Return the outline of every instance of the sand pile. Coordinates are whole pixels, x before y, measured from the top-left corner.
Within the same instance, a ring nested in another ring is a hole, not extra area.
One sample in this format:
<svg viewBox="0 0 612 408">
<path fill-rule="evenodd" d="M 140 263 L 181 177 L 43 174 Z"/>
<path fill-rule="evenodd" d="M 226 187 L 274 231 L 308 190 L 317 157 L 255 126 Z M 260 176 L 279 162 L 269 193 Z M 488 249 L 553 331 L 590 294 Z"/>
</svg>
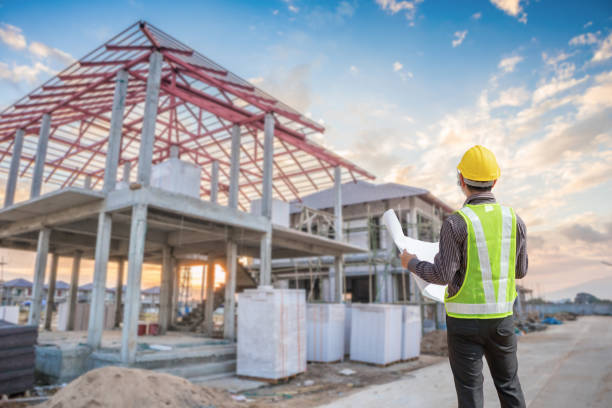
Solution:
<svg viewBox="0 0 612 408">
<path fill-rule="evenodd" d="M 115 367 L 104 367 L 86 373 L 72 382 L 39 407 L 44 408 L 76 408 L 87 407 L 104 408 L 108 407 L 117 408 L 163 408 L 171 407 L 200 408 L 204 407 L 231 408 L 240 406 L 228 393 L 194 385 L 185 379 L 178 377 L 146 370 Z"/>
</svg>

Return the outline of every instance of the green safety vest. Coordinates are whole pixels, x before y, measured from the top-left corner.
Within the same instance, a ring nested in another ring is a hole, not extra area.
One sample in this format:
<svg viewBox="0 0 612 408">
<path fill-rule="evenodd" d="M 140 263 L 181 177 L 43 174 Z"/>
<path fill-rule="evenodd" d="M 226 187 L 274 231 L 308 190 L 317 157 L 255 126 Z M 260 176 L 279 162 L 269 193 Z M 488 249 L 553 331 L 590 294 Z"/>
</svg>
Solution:
<svg viewBox="0 0 612 408">
<path fill-rule="evenodd" d="M 454 296 L 449 297 L 446 290 L 445 303 L 446 311 L 449 316 L 459 318 L 475 318 L 479 319 L 500 318 L 512 315 L 514 301 L 517 295 L 515 284 L 516 244 L 516 216 L 512 208 L 494 204 L 468 205 L 457 211 L 465 220 L 467 227 L 467 257 L 465 277 L 462 286 Z"/>
</svg>

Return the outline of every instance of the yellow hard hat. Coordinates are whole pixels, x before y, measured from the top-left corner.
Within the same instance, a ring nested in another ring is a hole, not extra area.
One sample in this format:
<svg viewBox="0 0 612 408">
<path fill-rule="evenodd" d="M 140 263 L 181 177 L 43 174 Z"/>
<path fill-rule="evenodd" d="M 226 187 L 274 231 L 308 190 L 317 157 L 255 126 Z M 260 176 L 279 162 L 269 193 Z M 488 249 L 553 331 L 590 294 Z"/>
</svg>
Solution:
<svg viewBox="0 0 612 408">
<path fill-rule="evenodd" d="M 457 167 L 464 179 L 483 182 L 497 180 L 500 175 L 500 169 L 493 153 L 488 149 L 480 145 L 476 145 L 466 151 Z"/>
</svg>

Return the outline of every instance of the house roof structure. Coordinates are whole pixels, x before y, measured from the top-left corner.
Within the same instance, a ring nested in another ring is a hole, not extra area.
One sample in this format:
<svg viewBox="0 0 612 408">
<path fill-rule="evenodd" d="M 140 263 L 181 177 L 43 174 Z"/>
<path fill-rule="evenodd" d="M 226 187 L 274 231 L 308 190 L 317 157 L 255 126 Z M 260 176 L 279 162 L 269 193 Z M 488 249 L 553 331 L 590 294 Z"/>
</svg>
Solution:
<svg viewBox="0 0 612 408">
<path fill-rule="evenodd" d="M 43 115 L 51 115 L 51 128 L 43 179 L 44 183 L 62 188 L 82 184 L 89 178 L 94 189 L 102 185 L 117 72 L 128 71 L 128 80 L 120 157 L 120 176 L 127 161 L 133 169 L 138 163 L 141 129 L 143 122 L 149 59 L 153 52 L 160 52 L 163 58 L 153 154 L 153 163 L 161 162 L 170 156 L 171 147 L 178 146 L 181 159 L 195 164 L 202 168 L 201 197 L 210 195 L 212 162 L 219 163 L 219 202 L 226 202 L 229 189 L 231 130 L 236 123 L 241 126 L 239 205 L 245 211 L 250 201 L 261 196 L 264 116 L 270 112 L 274 117 L 274 195 L 281 200 L 290 201 L 333 185 L 333 167 L 343 167 L 343 181 L 373 179 L 373 175 L 349 161 L 312 141 L 312 136 L 325 132 L 322 126 L 147 22 L 139 21 L 74 63 L 41 86 L 0 113 L 0 172 L 7 172 L 16 132 L 21 128 L 25 134 L 18 177 L 32 177 L 38 136 Z"/>
</svg>

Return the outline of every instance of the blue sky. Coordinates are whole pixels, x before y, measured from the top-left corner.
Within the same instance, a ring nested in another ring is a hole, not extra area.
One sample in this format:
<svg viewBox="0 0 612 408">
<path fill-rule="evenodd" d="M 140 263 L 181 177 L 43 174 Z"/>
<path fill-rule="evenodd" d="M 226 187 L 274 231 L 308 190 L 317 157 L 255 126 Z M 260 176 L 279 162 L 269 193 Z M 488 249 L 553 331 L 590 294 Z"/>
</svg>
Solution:
<svg viewBox="0 0 612 408">
<path fill-rule="evenodd" d="M 511 0 L 433 1 L 362 0 L 358 1 L 223 1 L 183 2 L 123 1 L 87 2 L 0 1 L 0 106 L 7 106 L 66 65 L 72 56 L 77 59 L 139 19 L 144 19 L 322 123 L 328 130 L 317 141 L 343 154 L 377 175 L 379 181 L 393 181 L 426 187 L 455 207 L 461 205 L 461 196 L 454 184 L 454 168 L 464 150 L 475 143 L 483 143 L 497 153 L 503 174 L 496 190 L 500 200 L 515 207 L 527 224 L 530 234 L 531 272 L 526 284 L 551 293 L 594 280 L 602 294 L 612 299 L 612 270 L 600 261 L 612 262 L 608 249 L 612 243 L 612 41 L 612 3 L 608 1 Z"/>
</svg>

